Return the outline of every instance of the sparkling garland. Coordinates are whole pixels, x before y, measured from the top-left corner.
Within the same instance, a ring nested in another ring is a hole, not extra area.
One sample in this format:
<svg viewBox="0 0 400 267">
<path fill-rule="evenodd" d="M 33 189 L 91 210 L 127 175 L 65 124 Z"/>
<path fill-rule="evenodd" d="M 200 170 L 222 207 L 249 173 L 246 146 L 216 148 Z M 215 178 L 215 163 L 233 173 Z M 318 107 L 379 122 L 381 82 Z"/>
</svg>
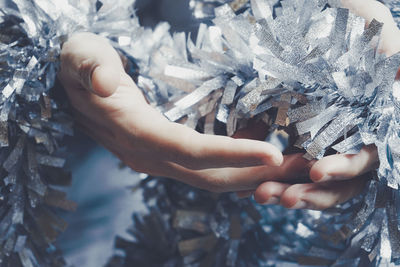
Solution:
<svg viewBox="0 0 400 267">
<path fill-rule="evenodd" d="M 65 149 L 62 145 L 63 136 L 73 134 L 72 119 L 67 113 L 66 97 L 60 89 L 55 85 L 59 54 L 62 42 L 68 38 L 68 34 L 77 31 L 89 30 L 93 32 L 102 32 L 105 28 L 105 23 L 122 27 L 118 32 L 118 37 L 139 27 L 137 22 L 131 18 L 132 2 L 122 1 L 112 9 L 102 12 L 95 10 L 101 7 L 100 1 L 95 5 L 82 0 L 73 4 L 63 0 L 56 1 L 38 0 L 32 1 L 14 0 L 15 8 L 0 7 L 0 86 L 1 90 L 0 103 L 0 155 L 2 168 L 0 183 L 0 266 L 49 266 L 53 267 L 65 265 L 62 254 L 52 245 L 58 234 L 67 227 L 66 222 L 56 214 L 58 209 L 72 211 L 76 208 L 76 204 L 66 199 L 66 194 L 59 187 L 70 185 L 71 175 L 63 169 L 65 162 Z M 106 36 L 113 38 L 113 29 L 108 25 Z"/>
<path fill-rule="evenodd" d="M 143 182 L 144 192 L 151 212 L 147 215 L 136 215 L 132 232 L 137 241 L 131 243 L 118 239 L 117 246 L 126 252 L 124 257 L 114 257 L 109 266 L 129 266 L 142 262 L 168 266 L 272 266 L 293 263 L 341 266 L 364 266 L 395 262 L 400 256 L 400 238 L 398 219 L 400 205 L 398 191 L 399 173 L 398 84 L 392 84 L 400 61 L 398 54 L 388 59 L 375 53 L 370 44 L 377 40 L 382 25 L 375 21 L 364 31 L 364 21 L 344 9 L 326 8 L 327 1 L 287 0 L 278 5 L 269 1 L 236 1 L 220 6 L 200 18 L 216 17 L 211 21 L 201 25 L 195 44 L 183 34 L 169 35 L 167 23 L 159 25 L 154 32 L 140 28 L 127 1 L 121 1 L 104 10 L 101 2 L 89 6 L 76 2 L 38 0 L 34 1 L 13 0 L 19 10 L 1 9 L 0 26 L 1 65 L 0 72 L 2 93 L 1 110 L 1 150 L 3 173 L 1 186 L 0 253 L 1 266 L 61 266 L 65 263 L 51 244 L 66 224 L 54 214 L 53 207 L 70 210 L 75 208 L 54 185 L 68 185 L 69 175 L 62 175 L 63 156 L 58 144 L 64 134 L 72 134 L 71 121 L 63 111 L 63 104 L 52 94 L 61 42 L 73 31 L 86 30 L 99 33 L 107 37 L 130 58 L 136 59 L 141 71 L 138 82 L 149 101 L 160 108 L 169 119 L 194 127 L 199 126 L 207 133 L 223 132 L 230 135 L 253 117 L 270 123 L 271 131 L 293 125 L 300 134 L 296 145 L 305 149 L 309 158 L 320 158 L 330 147 L 342 153 L 358 151 L 362 144 L 377 144 L 381 162 L 379 170 L 363 195 L 341 206 L 326 212 L 304 211 L 286 211 L 279 207 L 254 206 L 247 200 L 238 200 L 230 194 L 216 196 L 172 181 L 149 178 Z M 191 6 L 206 2 L 218 7 L 220 1 L 202 1 Z M 159 251 L 160 258 L 154 257 L 154 250 Z M 198 206 L 199 211 L 192 211 L 192 206 Z M 170 102 L 175 103 L 172 109 L 167 107 Z"/>
</svg>

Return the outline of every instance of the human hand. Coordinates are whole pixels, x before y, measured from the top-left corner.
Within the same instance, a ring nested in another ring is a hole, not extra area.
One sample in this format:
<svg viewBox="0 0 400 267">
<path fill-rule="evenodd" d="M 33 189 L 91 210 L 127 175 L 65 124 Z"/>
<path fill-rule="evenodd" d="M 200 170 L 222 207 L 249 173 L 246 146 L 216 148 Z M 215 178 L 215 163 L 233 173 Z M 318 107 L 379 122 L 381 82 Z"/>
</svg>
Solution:
<svg viewBox="0 0 400 267">
<path fill-rule="evenodd" d="M 171 177 L 194 186 L 216 192 L 228 191 L 253 190 L 262 182 L 272 177 L 276 178 L 278 173 L 271 172 L 271 168 L 276 171 L 276 166 L 281 164 L 283 159 L 282 155 L 278 149 L 267 143 L 259 141 L 201 134 L 182 125 L 168 121 L 162 114 L 148 104 L 142 94 L 133 81 L 125 72 L 120 57 L 106 39 L 90 33 L 78 33 L 71 37 L 63 46 L 61 56 L 61 67 L 59 78 L 65 88 L 75 114 L 77 125 L 90 136 L 116 155 L 127 165 L 137 171 L 159 176 Z M 297 170 L 304 167 L 300 165 L 296 165 Z M 286 168 L 292 167 L 286 163 Z"/>
<path fill-rule="evenodd" d="M 338 154 L 325 157 L 314 163 L 310 169 L 309 176 L 314 183 L 298 184 L 293 185 L 280 182 L 272 182 L 268 181 L 260 185 L 254 193 L 255 200 L 259 203 L 264 204 L 280 204 L 288 208 L 299 209 L 313 209 L 322 210 L 346 201 L 360 193 L 367 181 L 363 175 L 372 170 L 377 168 L 379 164 L 378 154 L 375 145 L 363 147 L 360 153 L 353 155 Z M 365 18 L 367 23 L 375 19 L 384 23 L 379 50 L 380 52 L 390 56 L 400 51 L 400 32 L 388 8 L 379 2 L 374 0 L 342 0 L 343 6 L 350 9 L 352 12 Z"/>
<path fill-rule="evenodd" d="M 275 181 L 275 182 L 268 181 L 261 184 L 254 193 L 254 197 L 257 202 L 261 204 L 280 204 L 288 208 L 295 209 L 309 209 L 322 210 L 344 202 L 355 196 L 361 192 L 367 180 L 365 174 L 374 169 L 378 166 L 378 157 L 375 145 L 365 147 L 357 154 L 338 154 L 325 157 L 317 161 L 310 162 L 310 167 L 309 176 L 313 183 L 301 183 L 289 184 Z"/>
</svg>

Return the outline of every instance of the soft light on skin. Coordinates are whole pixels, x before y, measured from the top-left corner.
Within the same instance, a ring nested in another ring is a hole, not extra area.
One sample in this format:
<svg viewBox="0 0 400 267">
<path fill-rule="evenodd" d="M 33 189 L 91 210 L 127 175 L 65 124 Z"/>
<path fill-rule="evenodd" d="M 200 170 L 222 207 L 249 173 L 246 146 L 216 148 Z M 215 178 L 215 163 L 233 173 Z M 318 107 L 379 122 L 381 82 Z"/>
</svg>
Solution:
<svg viewBox="0 0 400 267">
<path fill-rule="evenodd" d="M 381 40 L 379 48 L 381 53 L 385 53 L 387 56 L 391 56 L 396 53 L 400 51 L 400 38 L 398 38 L 400 31 L 397 26 L 396 22 L 395 22 L 389 9 L 383 4 L 375 0 L 341 0 L 343 7 L 347 8 L 353 13 L 362 17 L 366 19 L 367 23 L 371 22 L 374 19 L 380 22 L 384 23 L 381 35 Z"/>
</svg>

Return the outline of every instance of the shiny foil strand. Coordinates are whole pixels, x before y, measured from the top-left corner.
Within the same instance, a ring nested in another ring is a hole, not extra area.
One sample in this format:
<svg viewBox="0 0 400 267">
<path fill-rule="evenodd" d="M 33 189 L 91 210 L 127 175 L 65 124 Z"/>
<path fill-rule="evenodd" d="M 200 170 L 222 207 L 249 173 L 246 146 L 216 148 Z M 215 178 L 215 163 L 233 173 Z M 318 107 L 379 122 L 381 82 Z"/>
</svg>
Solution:
<svg viewBox="0 0 400 267">
<path fill-rule="evenodd" d="M 328 264 L 334 266 L 357 266 L 364 262 L 362 250 L 366 250 L 371 264 L 377 266 L 395 260 L 398 254 L 398 217 L 399 203 L 389 193 L 396 195 L 400 177 L 397 146 L 399 105 L 393 94 L 393 82 L 399 63 L 399 55 L 387 59 L 371 50 L 383 26 L 375 20 L 364 30 L 364 21 L 338 6 L 340 1 L 312 0 L 290 0 L 279 2 L 266 0 L 236 1 L 189 1 L 196 17 L 211 19 L 202 25 L 196 45 L 183 35 L 171 37 L 167 23 L 161 24 L 152 31 L 140 28 L 131 8 L 132 2 L 119 2 L 109 11 L 97 10 L 88 3 L 51 2 L 44 0 L 29 1 L 15 0 L 19 11 L 2 9 L 0 24 L 10 19 L 5 14 L 16 15 L 21 21 L 15 44 L 1 43 L 1 47 L 7 46 L 11 56 L 0 58 L 1 63 L 9 67 L 9 71 L 3 72 L 1 120 L 9 131 L 17 131 L 18 135 L 2 135 L 3 166 L 6 171 L 1 187 L 8 186 L 5 197 L 11 206 L 0 222 L 4 247 L 13 257 L 0 253 L 2 263 L 27 266 L 61 266 L 65 264 L 58 254 L 47 249 L 66 224 L 52 213 L 50 206 L 73 209 L 62 193 L 57 193 L 40 177 L 44 166 L 63 168 L 63 157 L 53 155 L 61 136 L 73 133 L 71 124 L 57 120 L 63 111 L 56 107 L 44 113 L 38 112 L 39 124 L 25 115 L 33 110 L 25 110 L 19 101 L 33 103 L 42 111 L 40 101 L 53 86 L 61 42 L 76 30 L 94 31 L 109 38 L 113 45 L 135 60 L 139 68 L 139 85 L 150 103 L 156 106 L 171 101 L 173 108 L 159 107 L 172 122 L 187 116 L 187 125 L 212 133 L 220 127 L 230 136 L 250 119 L 267 121 L 272 129 L 286 126 L 286 118 L 292 118 L 289 127 L 310 123 L 310 127 L 303 127 L 299 138 L 310 159 L 322 157 L 334 144 L 344 153 L 354 152 L 355 147 L 349 144 L 376 144 L 381 164 L 362 194 L 349 202 L 324 212 L 290 211 L 274 206 L 256 207 L 249 199 L 240 200 L 233 194 L 212 194 L 169 180 L 150 177 L 140 182 L 149 214 L 134 214 L 134 226 L 129 230 L 136 240 L 128 242 L 117 238 L 116 248 L 126 252 L 124 256 L 114 256 L 107 266 L 159 265 L 155 258 L 135 251 L 145 247 L 157 252 L 169 266 L 195 265 L 220 266 L 247 266 L 251 261 L 257 266 L 296 266 L 300 263 Z M 210 220 L 190 215 L 185 223 L 171 225 L 172 211 L 181 210 L 203 210 Z M 182 224 L 185 229 L 203 229 L 195 235 L 178 229 Z M 260 90 L 259 85 L 272 80 L 272 86 Z M 20 37 L 28 40 L 27 45 L 17 46 Z M 21 220 L 26 233 L 18 231 Z M 44 35 L 44 26 L 53 30 Z M 24 60 L 17 60 L 21 54 L 26 56 Z M 28 185 L 20 183 L 27 177 Z M 16 172 L 22 165 L 24 172 Z M 39 76 L 44 79 L 33 83 Z M 397 6 L 391 2 L 394 12 Z M 25 190 L 26 196 L 20 197 Z"/>
<path fill-rule="evenodd" d="M 383 127 L 392 123 L 393 116 L 388 112 L 377 137 L 371 132 L 377 129 L 365 126 L 377 118 L 382 109 L 376 107 L 391 106 L 390 89 L 395 68 L 389 68 L 384 73 L 381 56 L 366 49 L 379 34 L 382 26 L 377 20 L 364 30 L 364 21 L 343 9 L 334 9 L 339 6 L 339 1 L 287 1 L 278 7 L 268 1 L 251 1 L 249 17 L 234 14 L 226 5 L 214 11 L 214 24 L 202 26 L 195 50 L 188 46 L 189 54 L 193 53 L 196 64 L 211 77 L 232 78 L 238 87 L 232 99 L 232 86 L 223 86 L 224 92 L 216 116 L 219 122 L 226 123 L 227 134 L 231 135 L 245 120 L 257 115 L 263 118 L 271 116 L 280 109 L 279 125 L 287 118 L 300 129 L 303 146 L 308 150 L 310 159 L 322 157 L 332 144 L 343 153 L 356 153 L 362 145 L 374 143 L 382 148 L 381 156 L 384 156 L 383 144 L 387 144 L 389 127 Z M 259 258 L 259 263 L 264 262 L 286 266 L 302 262 L 324 263 L 334 266 L 356 266 L 361 262 L 362 248 L 372 252 L 380 250 L 372 247 L 377 240 L 387 246 L 386 235 L 373 225 L 388 214 L 374 205 L 379 191 L 386 186 L 383 176 L 375 177 L 360 197 L 342 206 L 338 206 L 333 216 L 330 212 L 314 213 L 315 219 L 312 223 L 304 213 L 285 215 L 300 223 L 287 224 L 271 239 L 278 240 L 277 245 L 268 256 Z M 271 234 L 271 220 L 280 221 L 279 213 L 272 212 L 276 207 L 260 208 L 260 214 L 269 214 L 261 223 L 264 232 Z M 214 53 L 221 53 L 220 46 L 207 41 L 208 36 L 215 36 L 218 44 L 220 33 L 224 41 L 224 61 L 218 61 Z M 183 113 L 192 114 L 200 107 L 200 97 L 195 101 L 186 99 L 178 104 L 191 106 Z M 253 29 L 249 39 L 242 39 L 244 31 L 231 26 L 238 25 L 252 25 Z M 257 85 L 272 78 L 277 82 L 271 88 L 261 91 Z M 208 129 L 214 111 L 202 108 L 202 114 L 206 119 Z M 337 254 L 328 258 L 321 255 L 312 255 L 317 251 L 331 251 L 334 247 Z M 287 115 L 282 112 L 284 102 L 289 103 Z M 318 243 L 320 247 L 308 247 L 311 240 Z M 276 11 L 276 18 L 268 14 L 267 9 Z M 377 251 L 371 259 L 381 262 Z M 378 95 L 380 99 L 372 102 L 371 95 Z M 389 163 L 385 165 L 385 176 L 391 167 Z M 217 257 L 214 252 L 210 252 L 206 258 Z M 245 258 L 237 257 L 236 262 L 246 262 Z M 267 120 L 275 128 L 276 119 Z M 378 94 L 372 89 L 378 87 L 383 91 Z M 331 241 L 327 243 L 319 241 L 322 237 Z M 327 2 L 333 7 L 323 10 Z M 226 66 L 227 62 L 238 62 L 231 66 Z M 263 14 L 260 10 L 262 6 L 266 7 Z M 367 228 L 370 218 L 372 228 Z M 324 32 L 316 29 L 331 29 Z M 256 73 L 251 73 L 252 64 Z M 295 246 L 286 246 L 285 241 Z M 289 90 L 291 97 L 285 98 Z M 262 247 L 270 242 L 265 240 Z M 297 238 L 292 238 L 295 231 Z M 386 203 L 387 199 L 378 203 Z M 350 66 L 353 70 L 348 72 Z"/>
</svg>

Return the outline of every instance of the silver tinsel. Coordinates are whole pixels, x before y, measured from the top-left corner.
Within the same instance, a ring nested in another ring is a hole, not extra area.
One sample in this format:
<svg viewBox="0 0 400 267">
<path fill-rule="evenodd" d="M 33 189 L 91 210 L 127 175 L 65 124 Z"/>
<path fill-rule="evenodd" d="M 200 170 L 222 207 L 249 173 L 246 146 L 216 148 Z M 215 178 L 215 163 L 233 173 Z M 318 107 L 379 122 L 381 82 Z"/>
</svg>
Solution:
<svg viewBox="0 0 400 267">
<path fill-rule="evenodd" d="M 66 226 L 64 222 L 53 214 L 50 206 L 72 210 L 74 205 L 51 185 L 65 185 L 69 181 L 53 172 L 63 166 L 62 152 L 57 144 L 64 134 L 71 134 L 71 120 L 65 117 L 61 107 L 63 101 L 57 103 L 49 97 L 54 83 L 61 42 L 73 31 L 88 30 L 105 36 L 130 59 L 135 60 L 140 68 L 138 83 L 149 101 L 171 120 L 180 122 L 209 134 L 220 133 L 231 135 L 251 119 L 269 122 L 270 130 L 294 128 L 298 133 L 295 145 L 304 149 L 308 159 L 321 158 L 332 149 L 342 153 L 356 153 L 363 145 L 376 144 L 380 160 L 379 170 L 373 174 L 364 194 L 347 203 L 324 212 L 308 211 L 287 211 L 282 208 L 256 206 L 248 200 L 238 200 L 231 194 L 214 195 L 171 181 L 149 178 L 142 183 L 150 214 L 134 215 L 135 224 L 130 231 L 136 239 L 133 243 L 117 239 L 117 247 L 125 251 L 125 256 L 115 256 L 109 266 L 288 266 L 292 264 L 346 266 L 390 265 L 400 258 L 399 210 L 400 206 L 398 188 L 400 180 L 399 149 L 400 85 L 394 80 L 400 61 L 398 54 L 388 58 L 375 52 L 382 24 L 373 20 L 366 30 L 364 20 L 337 6 L 338 1 L 316 0 L 288 0 L 279 2 L 266 0 L 239 1 L 191 1 L 195 16 L 206 20 L 200 25 L 195 43 L 183 33 L 170 35 L 167 23 L 161 24 L 153 31 L 140 28 L 127 1 L 96 2 L 86 6 L 83 2 L 37 0 L 33 1 L 14 0 L 19 10 L 1 8 L 0 24 L 1 65 L 0 71 L 2 94 L 0 152 L 3 169 L 1 189 L 0 230 L 2 238 L 0 256 L 2 266 L 59 266 L 64 263 L 51 245 L 58 232 Z"/>
<path fill-rule="evenodd" d="M 388 58 L 376 52 L 382 24 L 373 20 L 367 29 L 364 20 L 339 7 L 337 1 L 282 1 L 279 6 L 262 0 L 255 0 L 250 3 L 244 2 L 241 9 L 233 9 L 232 2 L 215 8 L 207 17 L 214 16 L 212 22 L 200 25 L 195 43 L 181 36 L 165 35 L 158 51 L 154 52 L 148 72 L 142 70 L 143 80 L 150 81 L 152 90 L 160 93 L 151 100 L 158 105 L 173 102 L 174 106 L 166 105 L 160 107 L 168 118 L 202 130 L 209 134 L 224 132 L 231 136 L 239 127 L 244 127 L 249 119 L 265 120 L 272 117 L 271 131 L 278 128 L 294 126 L 299 134 L 296 144 L 307 152 L 305 156 L 310 159 L 322 157 L 332 148 L 341 153 L 357 153 L 363 145 L 375 144 L 379 149 L 380 165 L 377 176 L 370 174 L 372 181 L 360 200 L 337 207 L 333 216 L 328 212 L 299 212 L 290 219 L 290 226 L 278 232 L 262 230 L 281 241 L 275 248 L 264 248 L 272 253 L 268 256 L 260 256 L 257 263 L 279 264 L 298 263 L 315 265 L 352 266 L 380 265 L 398 260 L 399 246 L 397 192 L 400 175 L 397 161 L 399 136 L 397 84 L 394 79 L 400 63 L 400 55 L 395 55 Z M 250 259 L 240 258 L 232 266 L 243 264 Z M 252 245 L 242 239 L 240 248 Z M 196 3 L 200 6 L 211 2 L 201 1 Z M 275 208 L 266 208 L 261 214 Z M 282 224 L 282 217 L 275 215 Z M 192 248 L 192 254 L 199 250 Z M 180 229 L 179 225 L 170 226 Z"/>
<path fill-rule="evenodd" d="M 64 136 L 73 134 L 72 119 L 66 112 L 66 97 L 60 90 L 54 88 L 58 66 L 58 57 L 62 42 L 67 39 L 69 34 L 78 31 L 88 30 L 98 32 L 104 30 L 105 16 L 108 23 L 122 29 L 131 29 L 139 28 L 136 20 L 130 19 L 132 2 L 123 1 L 113 8 L 104 12 L 97 10 L 95 3 L 84 2 L 72 4 L 64 0 L 56 1 L 39 0 L 35 1 L 14 0 L 9 7 L 0 7 L 0 86 L 1 90 L 0 103 L 0 155 L 2 169 L 0 183 L 0 266 L 65 266 L 61 253 L 53 245 L 57 235 L 67 227 L 66 222 L 57 215 L 57 209 L 72 211 L 76 209 L 76 204 L 66 199 L 66 195 L 60 187 L 70 185 L 71 175 L 63 170 L 65 150 L 61 142 Z M 112 38 L 114 33 L 112 27 L 108 27 L 107 36 Z M 124 30 L 118 30 L 118 37 L 122 36 Z M 118 16 L 122 14 L 126 14 L 121 21 Z"/>
</svg>

